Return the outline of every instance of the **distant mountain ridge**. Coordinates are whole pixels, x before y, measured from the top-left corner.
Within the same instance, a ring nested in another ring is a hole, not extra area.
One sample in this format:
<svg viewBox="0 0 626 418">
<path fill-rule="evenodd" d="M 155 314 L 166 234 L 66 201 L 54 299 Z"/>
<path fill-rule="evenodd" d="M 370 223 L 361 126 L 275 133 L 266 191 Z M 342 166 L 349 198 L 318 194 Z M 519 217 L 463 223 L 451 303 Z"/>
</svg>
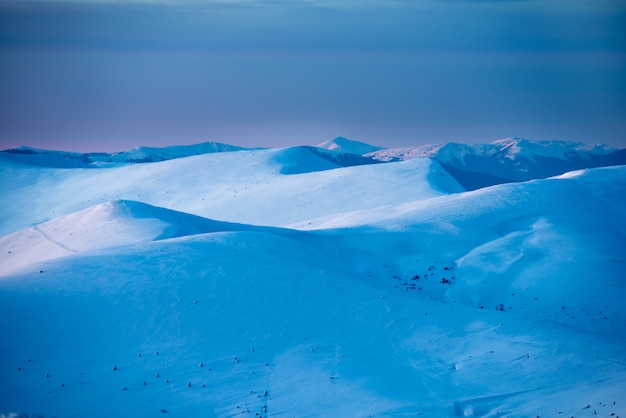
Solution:
<svg viewBox="0 0 626 418">
<path fill-rule="evenodd" d="M 428 145 L 417 147 L 386 149 L 367 154 L 366 156 L 383 161 L 399 161 L 416 158 L 432 158 L 436 160 L 468 190 L 472 190 L 491 185 L 552 177 L 570 171 L 582 169 L 626 164 L 626 150 L 610 148 L 605 145 L 590 145 L 578 142 L 558 141 L 534 141 L 518 138 L 506 138 L 487 144 L 470 144 L 450 143 L 443 145 Z"/>
<path fill-rule="evenodd" d="M 506 138 L 487 144 L 464 144 L 460 143 L 434 144 L 390 149 L 340 137 L 312 146 L 298 146 L 285 148 L 285 154 L 280 157 L 281 174 L 296 174 L 345 167 L 403 161 L 419 158 L 433 158 L 467 190 L 473 190 L 497 184 L 552 177 L 573 170 L 619 165 L 626 165 L 626 149 L 610 148 L 603 144 L 591 145 L 579 142 L 557 141 L 532 141 L 520 138 Z M 153 147 L 139 147 L 128 151 L 113 153 L 80 153 L 60 151 L 50 151 L 26 147 L 22 147 L 1 151 L 6 155 L 12 156 L 18 161 L 32 165 L 65 168 L 93 168 L 101 166 L 135 163 L 147 163 L 170 160 L 204 154 L 259 149 L 263 148 L 247 148 L 215 142 L 205 142 L 200 144 L 159 148 Z"/>
<path fill-rule="evenodd" d="M 163 161 L 210 153 L 239 151 L 249 149 L 261 149 L 259 148 L 247 148 L 216 142 L 206 142 L 198 144 L 161 147 L 139 147 L 126 151 L 110 153 L 84 153 L 38 149 L 25 146 L 1 151 L 4 153 L 20 155 L 30 157 L 28 162 L 34 165 L 54 166 L 85 167 L 110 163 L 145 163 Z M 38 156 L 46 156 L 46 159 L 38 159 Z"/>
</svg>

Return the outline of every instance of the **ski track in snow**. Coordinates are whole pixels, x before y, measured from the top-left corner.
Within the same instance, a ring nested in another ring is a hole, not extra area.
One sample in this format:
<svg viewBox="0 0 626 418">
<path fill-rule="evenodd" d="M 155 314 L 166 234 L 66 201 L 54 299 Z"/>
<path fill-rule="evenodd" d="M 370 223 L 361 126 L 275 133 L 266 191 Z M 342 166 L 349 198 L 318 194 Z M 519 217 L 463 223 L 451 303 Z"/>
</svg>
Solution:
<svg viewBox="0 0 626 418">
<path fill-rule="evenodd" d="M 40 234 L 49 242 L 71 253 L 78 253 L 78 251 L 70 248 L 63 244 L 63 243 L 53 239 L 44 231 L 37 225 L 35 225 L 32 229 Z"/>
</svg>

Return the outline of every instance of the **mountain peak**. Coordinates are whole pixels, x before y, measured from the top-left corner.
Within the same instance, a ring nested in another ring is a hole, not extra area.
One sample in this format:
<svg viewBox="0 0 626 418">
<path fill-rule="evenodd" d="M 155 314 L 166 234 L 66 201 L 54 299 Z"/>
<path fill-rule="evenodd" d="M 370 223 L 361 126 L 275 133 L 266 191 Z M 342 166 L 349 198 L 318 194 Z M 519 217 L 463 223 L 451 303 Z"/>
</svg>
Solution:
<svg viewBox="0 0 626 418">
<path fill-rule="evenodd" d="M 317 147 L 337 152 L 360 155 L 374 152 L 385 148 L 372 145 L 363 142 L 352 140 L 342 137 L 337 137 L 335 138 L 318 144 Z"/>
</svg>

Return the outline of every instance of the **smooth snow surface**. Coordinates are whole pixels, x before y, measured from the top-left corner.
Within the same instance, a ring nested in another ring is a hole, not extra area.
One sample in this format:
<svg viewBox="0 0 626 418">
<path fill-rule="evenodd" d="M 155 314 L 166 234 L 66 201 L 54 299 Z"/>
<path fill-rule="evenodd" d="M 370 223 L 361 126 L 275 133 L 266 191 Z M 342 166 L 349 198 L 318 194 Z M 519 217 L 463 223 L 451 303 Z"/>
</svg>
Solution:
<svg viewBox="0 0 626 418">
<path fill-rule="evenodd" d="M 139 202 L 119 200 L 102 204 L 51 220 L 24 230 L 0 237 L 0 276 L 24 266 L 47 260 L 98 249 L 205 233 L 238 230 L 259 230 L 263 228 L 215 221 L 184 213 L 156 207 Z"/>
<path fill-rule="evenodd" d="M 393 164 L 379 164 L 331 169 L 338 166 L 301 147 L 280 149 L 215 153 L 154 163 L 95 169 L 43 169 L 36 167 L 8 164 L 0 165 L 0 193 L 4 198 L 0 211 L 0 233 L 5 234 L 98 204 L 119 199 L 140 201 L 153 205 L 225 221 L 262 225 L 281 226 L 323 215 L 415 200 L 463 190 L 453 178 L 435 162 L 426 159 L 414 160 Z"/>
<path fill-rule="evenodd" d="M 169 417 L 501 417 L 605 417 L 626 415 L 626 282 L 626 166 L 589 169 L 548 179 L 499 185 L 465 192 L 437 161 L 424 159 L 340 168 L 305 147 L 278 149 L 213 153 L 152 163 L 94 168 L 63 168 L 0 156 L 0 169 L 0 295 L 1 339 L 0 414 L 54 417 L 164 416 Z"/>
</svg>

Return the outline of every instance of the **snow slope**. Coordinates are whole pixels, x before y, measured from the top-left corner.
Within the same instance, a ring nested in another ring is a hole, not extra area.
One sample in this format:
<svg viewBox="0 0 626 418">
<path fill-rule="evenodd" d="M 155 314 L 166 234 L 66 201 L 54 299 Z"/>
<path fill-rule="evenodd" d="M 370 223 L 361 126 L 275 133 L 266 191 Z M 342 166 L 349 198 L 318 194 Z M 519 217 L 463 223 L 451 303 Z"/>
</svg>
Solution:
<svg viewBox="0 0 626 418">
<path fill-rule="evenodd" d="M 345 153 L 349 154 L 362 155 L 372 153 L 384 149 L 384 148 L 353 140 L 342 137 L 338 137 L 318 144 L 317 147 L 340 153 Z"/>
<path fill-rule="evenodd" d="M 155 163 L 98 169 L 61 169 L 2 164 L 2 251 L 0 270 L 1 359 L 0 414 L 21 413 L 63 417 L 156 416 L 192 417 L 283 416 L 571 417 L 626 415 L 626 354 L 624 350 L 626 245 L 626 166 L 577 171 L 557 178 L 499 185 L 465 193 L 436 162 L 423 159 L 385 164 L 333 168 L 302 148 L 213 154 Z M 217 212 L 216 205 L 233 220 L 270 219 L 262 224 L 289 225 L 292 229 L 222 223 L 183 212 Z M 309 197 L 301 207 L 292 207 L 293 199 Z M 131 195 L 142 202 L 116 201 Z M 283 174 L 297 167 L 298 174 Z"/>
<path fill-rule="evenodd" d="M 141 202 L 118 200 L 98 205 L 36 225 L 30 228 L 0 237 L 0 276 L 8 274 L 25 266 L 48 260 L 98 249 L 153 241 L 183 236 L 219 231 L 248 230 L 259 230 L 263 228 L 215 221 L 184 213 L 156 207 Z"/>
<path fill-rule="evenodd" d="M 349 236 L 352 229 L 367 225 L 375 230 L 371 234 L 376 237 L 379 230 L 387 231 L 389 238 L 385 240 L 378 239 L 381 254 L 399 254 L 397 243 L 402 242 L 424 258 L 439 258 L 455 265 L 455 271 L 448 274 L 463 280 L 446 287 L 445 294 L 435 282 L 436 298 L 474 306 L 495 306 L 502 303 L 509 309 L 532 309 L 547 320 L 570 322 L 561 308 L 565 303 L 578 314 L 577 326 L 596 332 L 612 327 L 615 332 L 626 327 L 626 309 L 605 300 L 607 291 L 618 300 L 626 296 L 622 277 L 626 267 L 626 255 L 623 251 L 626 227 L 626 221 L 621 214 L 626 206 L 626 166 L 587 170 L 567 176 L 524 183 L 500 185 L 475 191 L 343 214 L 339 217 L 323 217 L 292 226 L 303 229 L 334 229 Z M 397 260 L 405 277 L 415 263 L 408 255 L 407 264 Z M 359 237 L 353 245 L 367 241 Z M 615 321 L 606 321 L 606 315 L 612 316 Z M 423 277 L 432 274 L 415 271 Z"/>
<path fill-rule="evenodd" d="M 170 416 L 418 416 L 494 416 L 527 416 L 590 415 L 595 409 L 603 416 L 623 412 L 624 364 L 623 341 L 615 336 L 583 332 L 514 312 L 503 312 L 442 302 L 371 280 L 357 269 L 349 273 L 360 255 L 346 250 L 348 265 L 338 263 L 325 251 L 302 240 L 252 233 L 215 234 L 152 243 L 61 260 L 43 266 L 44 274 L 27 273 L 0 282 L 1 312 L 7 320 L 1 331 L 5 343 L 0 349 L 4 364 L 0 408 L 7 412 L 43 413 L 47 416 L 160 416 L 163 409 Z"/>
<path fill-rule="evenodd" d="M 171 146 L 163 148 L 149 147 L 138 147 L 128 151 L 106 155 L 90 154 L 90 159 L 95 162 L 97 161 L 108 162 L 154 162 L 205 154 L 221 152 L 227 152 L 244 150 L 246 148 L 215 142 L 207 142 L 192 145 L 176 146 Z"/>
<path fill-rule="evenodd" d="M 223 221 L 275 226 L 280 226 L 327 214 L 377 206 L 383 202 L 394 204 L 463 190 L 453 178 L 435 162 L 428 160 L 413 160 L 404 162 L 348 167 L 341 167 L 312 153 L 306 148 L 292 148 L 216 153 L 177 159 L 156 163 L 127 165 L 119 167 L 62 169 L 26 166 L 8 163 L 0 164 L 0 192 L 4 201 L 0 208 L 0 234 L 5 234 L 98 204 L 118 199 L 133 200 Z"/>
<path fill-rule="evenodd" d="M 519 138 L 506 138 L 487 144 L 470 144 L 450 143 L 443 145 L 429 145 L 416 147 L 381 150 L 366 155 L 380 161 L 397 161 L 415 158 L 428 157 L 437 160 L 465 189 L 472 190 L 496 184 L 550 177 L 570 171 L 581 169 L 626 164 L 626 151 L 610 148 L 605 145 L 590 145 L 578 142 L 558 141 L 531 141 Z"/>
</svg>

